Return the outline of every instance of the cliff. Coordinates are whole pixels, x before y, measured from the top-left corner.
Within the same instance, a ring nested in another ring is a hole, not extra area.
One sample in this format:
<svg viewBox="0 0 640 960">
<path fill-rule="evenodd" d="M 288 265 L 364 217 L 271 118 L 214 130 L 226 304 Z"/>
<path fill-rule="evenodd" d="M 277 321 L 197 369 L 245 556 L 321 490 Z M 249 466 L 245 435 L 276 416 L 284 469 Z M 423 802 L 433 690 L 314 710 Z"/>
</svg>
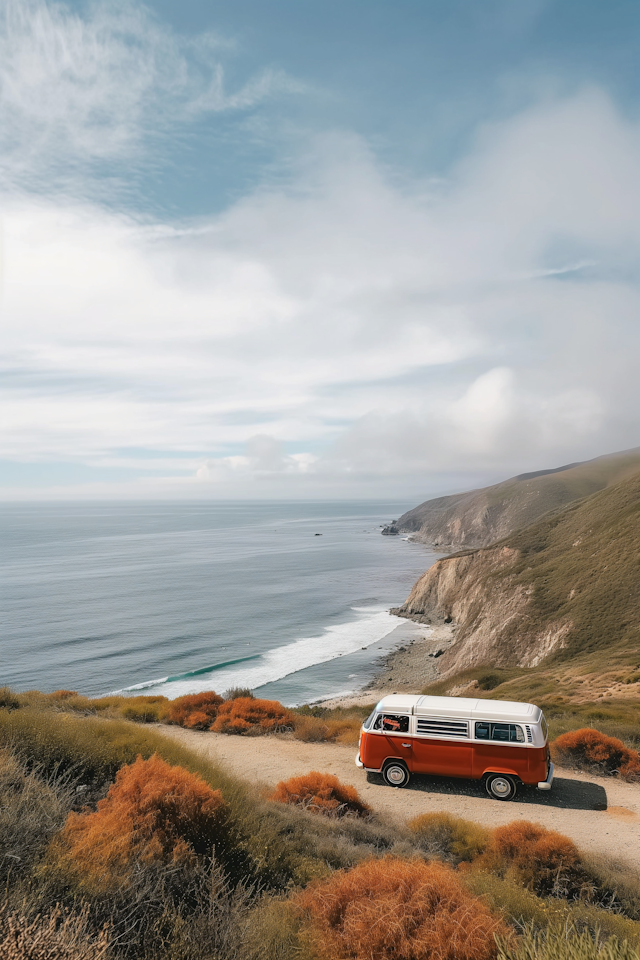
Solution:
<svg viewBox="0 0 640 960">
<path fill-rule="evenodd" d="M 440 560 L 418 580 L 406 602 L 393 613 L 426 622 L 455 621 L 457 641 L 440 660 L 444 677 L 479 665 L 533 667 L 550 658 L 565 659 L 598 653 L 623 663 L 638 658 L 640 627 L 640 469 L 631 476 L 565 508 L 548 514 L 541 520 L 487 548 L 462 553 Z"/>
<path fill-rule="evenodd" d="M 489 487 L 427 501 L 406 513 L 382 531 L 387 535 L 397 533 L 411 534 L 413 538 L 447 551 L 483 547 L 509 536 L 512 532 L 530 526 L 547 513 L 603 489 L 640 469 L 640 447 L 585 462 L 518 476 Z"/>
</svg>

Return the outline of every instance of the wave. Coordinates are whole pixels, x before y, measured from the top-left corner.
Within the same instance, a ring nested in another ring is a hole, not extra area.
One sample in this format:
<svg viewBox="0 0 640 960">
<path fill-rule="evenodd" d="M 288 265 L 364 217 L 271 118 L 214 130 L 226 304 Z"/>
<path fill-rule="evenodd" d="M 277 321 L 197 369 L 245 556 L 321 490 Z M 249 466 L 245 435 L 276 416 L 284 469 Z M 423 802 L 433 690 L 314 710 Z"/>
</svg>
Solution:
<svg viewBox="0 0 640 960">
<path fill-rule="evenodd" d="M 326 627 L 320 636 L 305 637 L 263 653 L 228 661 L 175 676 L 162 678 L 134 685 L 119 692 L 131 693 L 143 690 L 161 694 L 171 699 L 187 694 L 202 692 L 214 688 L 219 692 L 236 687 L 245 687 L 255 690 L 266 684 L 279 680 L 312 666 L 330 661 L 368 647 L 380 641 L 398 626 L 400 620 L 382 608 L 352 608 L 356 616 L 355 620 Z M 244 665 L 252 661 L 252 666 Z"/>
<path fill-rule="evenodd" d="M 250 656 L 233 659 L 182 673 L 175 676 L 170 676 L 145 682 L 127 687 L 116 693 L 123 693 L 145 689 L 149 689 L 159 684 L 163 684 L 177 682 L 201 675 L 210 674 L 218 670 L 243 662 L 259 659 L 261 654 L 255 654 Z"/>
</svg>

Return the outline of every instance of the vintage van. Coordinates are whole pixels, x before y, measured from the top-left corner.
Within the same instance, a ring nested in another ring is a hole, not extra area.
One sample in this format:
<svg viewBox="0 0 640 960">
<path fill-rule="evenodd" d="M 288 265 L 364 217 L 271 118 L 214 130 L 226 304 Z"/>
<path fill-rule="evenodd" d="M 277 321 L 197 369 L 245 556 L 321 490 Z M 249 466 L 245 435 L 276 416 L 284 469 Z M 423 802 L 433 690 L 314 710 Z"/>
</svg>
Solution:
<svg viewBox="0 0 640 960">
<path fill-rule="evenodd" d="M 356 765 L 370 772 L 381 773 L 386 783 L 396 787 L 406 786 L 412 773 L 485 780 L 487 792 L 496 799 L 509 800 L 514 797 L 519 783 L 536 786 L 541 790 L 550 790 L 554 774 L 547 741 L 547 725 L 541 709 L 533 704 L 497 700 L 431 696 L 389 695 L 380 701 L 362 726 Z"/>
</svg>

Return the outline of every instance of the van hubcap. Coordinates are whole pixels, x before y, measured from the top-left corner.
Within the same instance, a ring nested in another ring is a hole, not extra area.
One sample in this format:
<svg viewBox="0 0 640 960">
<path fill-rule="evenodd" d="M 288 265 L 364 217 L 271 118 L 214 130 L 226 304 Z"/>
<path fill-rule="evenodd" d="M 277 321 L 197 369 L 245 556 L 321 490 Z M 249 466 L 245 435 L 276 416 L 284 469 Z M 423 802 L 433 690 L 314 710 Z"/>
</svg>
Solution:
<svg viewBox="0 0 640 960">
<path fill-rule="evenodd" d="M 497 796 L 501 798 L 510 795 L 512 788 L 510 782 L 503 778 L 494 778 L 491 784 L 491 791 Z"/>
<path fill-rule="evenodd" d="M 392 766 L 387 769 L 387 776 L 390 781 L 395 784 L 400 784 L 404 782 L 406 775 L 404 768 L 397 766 Z"/>
</svg>

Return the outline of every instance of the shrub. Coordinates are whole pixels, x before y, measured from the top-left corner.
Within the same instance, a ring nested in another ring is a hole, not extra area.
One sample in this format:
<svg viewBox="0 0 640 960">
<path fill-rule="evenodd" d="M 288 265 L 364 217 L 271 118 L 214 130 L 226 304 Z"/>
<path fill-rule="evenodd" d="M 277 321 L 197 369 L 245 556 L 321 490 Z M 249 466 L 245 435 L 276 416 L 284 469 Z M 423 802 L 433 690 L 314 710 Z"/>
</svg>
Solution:
<svg viewBox="0 0 640 960">
<path fill-rule="evenodd" d="M 65 913 L 57 906 L 45 916 L 40 916 L 30 919 L 12 909 L 6 903 L 0 907 L 0 954 L 4 960 L 103 960 L 108 951 L 108 940 L 106 929 L 93 938 L 88 930 L 86 911 L 80 914 Z"/>
<path fill-rule="evenodd" d="M 295 738 L 305 742 L 336 742 L 351 745 L 358 745 L 361 722 L 358 718 L 330 719 L 324 720 L 309 714 L 303 714 L 293 713 L 294 734 Z"/>
<path fill-rule="evenodd" d="M 584 728 L 563 734 L 551 743 L 551 749 L 554 757 L 558 762 L 584 770 L 609 775 L 619 773 L 622 778 L 629 781 L 640 780 L 640 755 L 637 751 L 627 748 L 624 743 L 616 738 L 607 736 L 594 729 Z"/>
<path fill-rule="evenodd" d="M 495 829 L 483 861 L 499 873 L 516 876 L 527 888 L 544 895 L 549 894 L 564 895 L 574 892 L 586 882 L 586 877 L 581 868 L 580 855 L 574 843 L 564 835 L 527 821 L 516 821 Z"/>
<path fill-rule="evenodd" d="M 317 706 L 304 706 L 293 711 L 294 733 L 295 738 L 307 742 L 336 742 L 352 745 L 358 745 L 361 726 L 363 721 L 370 711 L 365 709 L 357 708 L 325 708 Z"/>
<path fill-rule="evenodd" d="M 361 816 L 370 813 L 370 807 L 360 799 L 356 790 L 353 786 L 342 784 L 336 776 L 313 771 L 308 774 L 279 782 L 270 799 L 279 802 L 301 806 L 314 812 L 337 816 L 342 816 L 351 813 Z"/>
<path fill-rule="evenodd" d="M 210 729 L 216 732 L 235 734 L 256 734 L 277 732 L 291 729 L 293 725 L 293 715 L 278 702 L 246 697 L 241 697 L 221 703 L 217 718 Z"/>
<path fill-rule="evenodd" d="M 12 692 L 10 688 L 5 686 L 6 687 L 0 687 L 0 708 L 4 708 L 8 710 L 14 710 L 20 707 L 20 701 L 16 695 Z"/>
<path fill-rule="evenodd" d="M 297 904 L 309 920 L 312 940 L 319 955 L 327 959 L 378 960 L 431 960 L 489 960 L 497 955 L 495 935 L 507 936 L 506 927 L 482 901 L 471 895 L 451 869 L 441 864 L 387 857 L 381 860 L 368 860 L 347 871 L 339 871 L 327 880 L 314 882 L 297 897 Z"/>
<path fill-rule="evenodd" d="M 294 726 L 294 737 L 304 742 L 325 742 L 329 740 L 329 725 L 319 718 L 309 715 L 294 714 L 293 720 Z"/>
<path fill-rule="evenodd" d="M 254 698 L 253 692 L 250 688 L 234 687 L 224 692 L 224 700 L 232 700 L 240 698 Z"/>
<path fill-rule="evenodd" d="M 153 697 L 141 696 L 140 697 L 124 698 L 118 712 L 125 719 L 141 723 L 151 723 L 160 722 L 166 717 L 170 703 L 164 696 Z"/>
<path fill-rule="evenodd" d="M 36 771 L 27 771 L 17 758 L 6 751 L 0 749 L 0 882 L 15 881 L 17 877 L 28 872 L 33 863 L 43 855 L 52 836 L 63 826 L 72 802 L 72 790 L 68 782 L 59 778 L 42 779 Z"/>
<path fill-rule="evenodd" d="M 290 900 L 273 897 L 263 897 L 249 915 L 246 927 L 242 932 L 240 957 L 244 960 L 316 960 L 309 945 L 301 934 L 301 917 Z"/>
<path fill-rule="evenodd" d="M 223 699 L 212 690 L 198 694 L 186 695 L 176 699 L 171 702 L 167 712 L 167 723 L 180 725 L 192 729 L 208 730 L 218 714 L 219 707 L 223 703 Z M 196 714 L 205 719 L 199 720 L 193 716 Z"/>
<path fill-rule="evenodd" d="M 178 863 L 192 860 L 195 855 L 210 854 L 214 843 L 219 839 L 226 823 L 226 807 L 219 791 L 212 790 L 203 780 L 180 767 L 172 767 L 156 755 L 147 760 L 140 758 L 120 770 L 106 797 L 98 803 L 96 811 L 69 815 L 64 830 L 54 844 L 53 852 L 62 866 L 89 888 L 98 889 L 121 885 L 136 862 Z"/>
<path fill-rule="evenodd" d="M 422 849 L 431 854 L 451 859 L 455 862 L 472 861 L 484 852 L 489 842 L 490 833 L 480 825 L 443 812 L 436 812 L 421 815 L 411 820 L 408 825 L 410 829 L 416 836 Z"/>
<path fill-rule="evenodd" d="M 640 955 L 626 940 L 621 942 L 615 937 L 603 941 L 597 932 L 594 936 L 587 930 L 579 932 L 572 926 L 556 927 L 543 930 L 536 930 L 532 927 L 527 928 L 522 937 L 517 940 L 512 939 L 506 942 L 499 939 L 498 960 L 640 960 Z"/>
<path fill-rule="evenodd" d="M 627 940 L 636 946 L 640 943 L 640 925 L 617 912 L 617 907 L 612 907 L 610 901 L 604 908 L 578 900 L 565 900 L 554 897 L 540 897 L 523 887 L 516 878 L 502 879 L 490 872 L 474 869 L 465 873 L 465 882 L 474 894 L 481 897 L 493 911 L 499 912 L 511 923 L 523 930 L 528 924 L 540 929 L 551 927 L 576 927 L 581 930 L 587 929 L 594 934 L 600 931 L 607 937 L 616 937 L 620 940 Z"/>
</svg>

